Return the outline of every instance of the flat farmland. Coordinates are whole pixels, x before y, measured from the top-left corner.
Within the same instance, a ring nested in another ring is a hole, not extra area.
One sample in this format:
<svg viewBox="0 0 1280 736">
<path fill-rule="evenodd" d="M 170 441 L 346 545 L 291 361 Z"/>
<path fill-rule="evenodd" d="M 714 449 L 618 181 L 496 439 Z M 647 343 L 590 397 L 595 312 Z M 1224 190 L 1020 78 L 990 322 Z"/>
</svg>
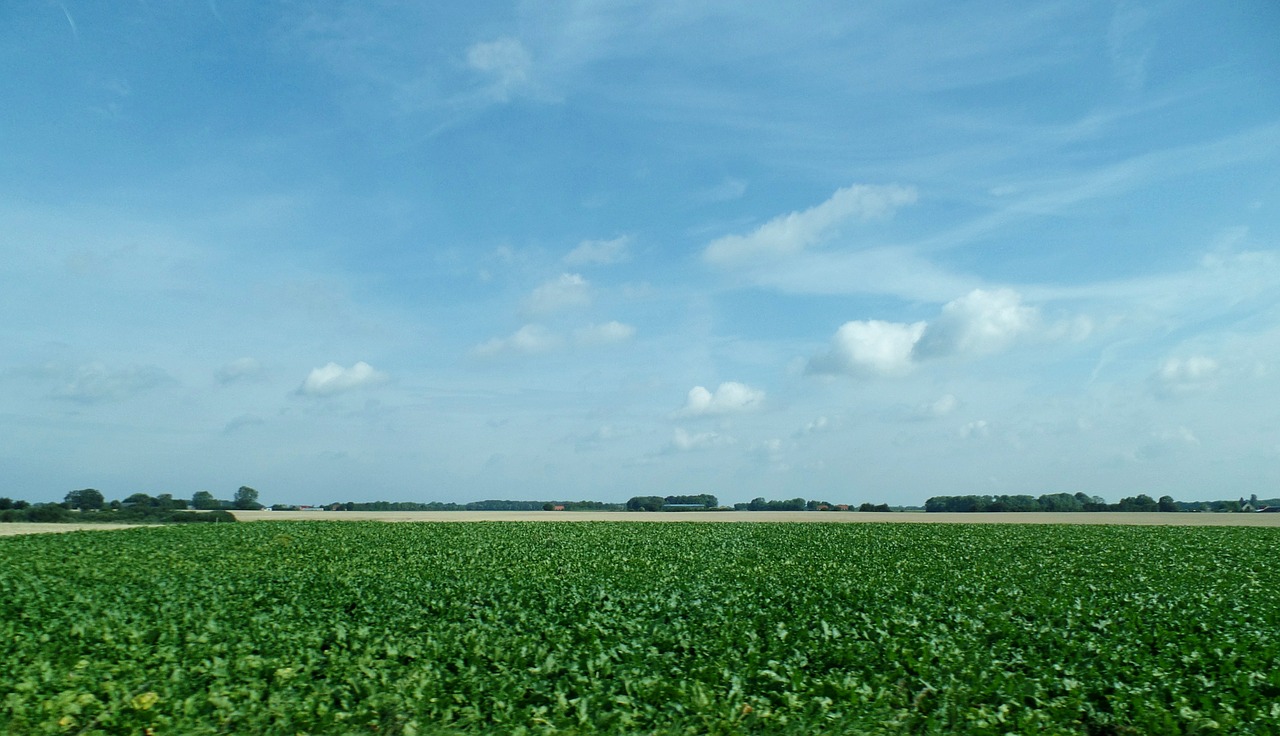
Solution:
<svg viewBox="0 0 1280 736">
<path fill-rule="evenodd" d="M 268 521 L 7 537 L 0 547 L 0 732 L 31 734 L 523 734 L 964 733 L 1125 734 L 1276 733 L 1280 715 L 1280 599 L 1272 571 L 1280 534 L 1276 529 L 1115 524 L 476 523 L 379 523 L 348 518 L 347 524 Z"/>
<path fill-rule="evenodd" d="M 237 520 L 245 522 L 272 521 L 376 521 L 396 523 L 415 522 L 631 522 L 654 523 L 828 523 L 854 524 L 877 523 L 942 524 L 1016 524 L 1224 526 L 1280 527 L 1280 514 L 1233 513 L 953 513 L 779 512 L 666 512 L 654 513 L 598 512 L 489 511 L 421 512 L 232 511 Z M 81 523 L 18 523 L 0 523 L 0 537 L 31 534 L 118 530 L 140 525 L 132 524 Z"/>
<path fill-rule="evenodd" d="M 424 512 L 233 511 L 233 515 L 240 521 L 300 521 L 469 522 L 500 521 L 572 522 L 603 521 L 620 522 L 779 523 L 786 522 L 817 523 L 1044 524 L 1099 525 L 1243 526 L 1280 527 L 1280 514 L 1236 513 L 1131 513 L 1108 512 L 1088 513 L 944 513 L 900 512 L 896 513 L 854 512 L 635 512 L 460 511 Z"/>
</svg>

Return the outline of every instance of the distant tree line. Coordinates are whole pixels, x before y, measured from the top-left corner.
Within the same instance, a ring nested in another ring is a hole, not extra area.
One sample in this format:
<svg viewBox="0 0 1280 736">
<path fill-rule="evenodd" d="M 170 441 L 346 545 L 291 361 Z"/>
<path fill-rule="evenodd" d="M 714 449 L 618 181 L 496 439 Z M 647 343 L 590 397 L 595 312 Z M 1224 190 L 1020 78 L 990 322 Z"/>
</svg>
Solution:
<svg viewBox="0 0 1280 736">
<path fill-rule="evenodd" d="M 580 501 L 553 501 L 544 503 L 541 508 L 546 511 L 621 511 L 625 509 L 625 504 L 582 500 Z"/>
<path fill-rule="evenodd" d="M 833 503 L 828 501 L 814 499 L 808 500 L 799 497 L 787 500 L 769 500 L 762 497 L 758 497 L 749 502 L 735 504 L 733 508 L 739 511 L 848 511 L 871 512 L 889 512 L 895 510 L 887 504 L 873 504 L 869 502 L 865 502 L 856 507 L 850 504 Z"/>
<path fill-rule="evenodd" d="M 1036 497 L 1029 495 L 985 495 L 935 496 L 926 500 L 925 511 L 957 513 L 976 512 L 1163 512 L 1208 511 L 1233 512 L 1280 506 L 1280 500 L 1260 501 L 1255 494 L 1249 501 L 1180 502 L 1167 495 L 1155 499 L 1145 494 L 1122 498 L 1118 503 L 1110 504 L 1100 497 L 1078 493 L 1074 494 L 1058 493 Z"/>
<path fill-rule="evenodd" d="M 186 523 L 231 522 L 236 520 L 227 510 L 242 510 L 259 509 L 258 492 L 251 487 L 241 486 L 231 501 L 215 499 L 208 491 L 197 491 L 189 501 L 164 493 L 154 496 L 144 493 L 135 493 L 121 500 L 107 500 L 101 491 L 91 488 L 79 489 L 68 492 L 61 503 L 33 503 L 9 498 L 0 498 L 0 523 L 25 522 L 46 523 L 69 522 L 107 522 Z M 205 513 L 196 513 L 191 508 Z"/>
<path fill-rule="evenodd" d="M 461 504 L 449 502 L 396 502 L 386 501 L 333 503 L 323 507 L 333 511 L 526 511 L 551 510 L 561 505 L 564 510 L 606 510 L 615 511 L 624 509 L 623 504 L 594 501 L 527 501 L 505 500 L 485 500 Z M 283 509 L 286 507 L 277 505 L 272 508 Z"/>
</svg>

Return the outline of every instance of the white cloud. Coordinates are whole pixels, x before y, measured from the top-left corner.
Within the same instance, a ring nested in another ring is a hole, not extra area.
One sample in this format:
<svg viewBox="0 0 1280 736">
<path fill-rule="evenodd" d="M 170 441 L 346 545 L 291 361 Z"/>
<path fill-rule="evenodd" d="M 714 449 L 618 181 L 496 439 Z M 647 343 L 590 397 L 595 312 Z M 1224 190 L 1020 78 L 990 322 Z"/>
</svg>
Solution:
<svg viewBox="0 0 1280 736">
<path fill-rule="evenodd" d="M 710 448 L 734 443 L 734 439 L 712 431 L 697 433 L 691 433 L 684 429 L 676 427 L 674 430 L 673 437 L 668 449 L 684 452 Z"/>
<path fill-rule="evenodd" d="M 619 427 L 615 425 L 606 424 L 599 427 L 594 431 L 586 434 L 569 437 L 576 451 L 581 452 L 597 449 L 607 444 L 630 437 L 636 436 L 637 432 L 633 427 Z"/>
<path fill-rule="evenodd" d="M 677 415 L 694 416 L 733 413 L 757 409 L 766 396 L 764 392 L 738 382 L 723 382 L 714 393 L 702 386 L 696 386 L 689 391 L 685 406 L 679 411 Z"/>
<path fill-rule="evenodd" d="M 1075 342 L 1081 342 L 1087 339 L 1094 333 L 1095 325 L 1092 319 L 1083 315 L 1078 315 L 1074 317 L 1055 322 L 1046 328 L 1044 334 L 1047 339 L 1053 341 L 1065 340 Z"/>
<path fill-rule="evenodd" d="M 529 355 L 547 352 L 558 348 L 564 343 L 560 337 L 539 324 L 529 324 L 522 327 L 510 336 L 505 338 L 494 338 L 476 347 L 473 352 L 478 357 L 493 357 L 506 353 L 512 353 Z"/>
<path fill-rule="evenodd" d="M 586 240 L 581 243 L 564 257 L 565 264 L 573 266 L 590 265 L 607 265 L 625 262 L 630 258 L 629 249 L 630 239 L 627 235 L 609 240 Z"/>
<path fill-rule="evenodd" d="M 747 190 L 748 186 L 747 181 L 727 176 L 721 183 L 702 192 L 698 195 L 698 199 L 707 202 L 723 202 L 735 200 L 741 198 Z"/>
<path fill-rule="evenodd" d="M 1009 288 L 990 291 L 975 289 L 968 294 L 945 305 L 938 319 L 930 323 L 912 352 L 916 358 L 929 358 L 957 354 L 983 354 L 997 352 L 1004 349 L 1020 336 L 1036 327 L 1039 318 L 1037 309 L 1021 305 L 1021 297 Z"/>
<path fill-rule="evenodd" d="M 746 235 L 730 235 L 714 240 L 706 247 L 703 256 L 706 261 L 719 265 L 733 265 L 758 259 L 795 254 L 832 237 L 842 225 L 853 219 L 867 220 L 888 215 L 899 207 L 916 202 L 917 194 L 913 188 L 897 186 L 854 185 L 837 190 L 826 202 L 801 212 L 793 212 L 773 219 Z"/>
<path fill-rule="evenodd" d="M 1195 355 L 1185 358 L 1168 358 L 1162 362 L 1151 378 L 1155 390 L 1159 393 L 1167 395 L 1179 395 L 1210 390 L 1215 387 L 1220 371 L 1220 366 L 1217 361 L 1202 355 Z"/>
<path fill-rule="evenodd" d="M 1149 20 L 1147 11 L 1131 4 L 1119 3 L 1116 8 L 1109 26 L 1107 36 L 1108 49 L 1114 76 L 1132 91 L 1140 90 L 1145 84 L 1148 63 L 1154 46 L 1150 33 L 1145 31 Z"/>
<path fill-rule="evenodd" d="M 328 396 L 361 388 L 373 386 L 385 382 L 387 378 L 386 374 L 376 370 L 369 364 L 361 361 L 349 368 L 345 368 L 333 362 L 312 370 L 298 390 L 302 394 L 316 396 Z"/>
<path fill-rule="evenodd" d="M 84 403 L 121 400 L 164 384 L 173 380 L 161 369 L 154 366 L 133 366 L 122 369 L 110 369 L 99 363 L 91 363 L 79 367 L 73 371 L 64 384 L 52 392 L 53 397 Z"/>
<path fill-rule="evenodd" d="M 1191 430 L 1184 426 L 1173 428 L 1167 428 L 1152 432 L 1150 441 L 1137 449 L 1133 454 L 1133 458 L 1139 460 L 1153 460 L 1183 452 L 1200 445 L 1200 440 Z"/>
<path fill-rule="evenodd" d="M 839 422 L 824 415 L 818 417 L 796 432 L 793 436 L 797 438 L 822 433 L 833 431 L 838 428 Z"/>
<path fill-rule="evenodd" d="M 253 414 L 244 414 L 236 417 L 231 420 L 225 425 L 223 430 L 224 434 L 232 434 L 249 427 L 262 425 L 266 422 L 260 417 Z"/>
<path fill-rule="evenodd" d="M 749 454 L 756 456 L 761 461 L 768 463 L 776 470 L 785 470 L 788 466 L 783 462 L 786 454 L 786 446 L 781 438 L 771 438 L 762 441 L 753 443 L 748 449 Z"/>
<path fill-rule="evenodd" d="M 526 301 L 526 311 L 535 314 L 545 314 L 573 307 L 585 306 L 591 303 L 590 285 L 581 275 L 572 273 L 563 273 L 559 277 L 536 287 Z"/>
<path fill-rule="evenodd" d="M 745 275 L 752 283 L 787 293 L 836 295 L 859 294 L 877 294 L 890 295 L 909 301 L 943 301 L 974 287 L 977 282 L 974 277 L 951 272 L 909 248 L 898 246 L 884 246 L 854 250 L 834 249 L 809 251 L 798 257 L 759 264 Z"/>
<path fill-rule="evenodd" d="M 262 370 L 261 364 L 256 359 L 249 357 L 243 357 L 221 366 L 215 373 L 215 377 L 218 382 L 224 384 L 229 384 L 237 381 L 251 379 L 260 375 Z"/>
<path fill-rule="evenodd" d="M 959 406 L 959 401 L 953 394 L 945 394 L 935 401 L 926 403 L 919 406 L 916 411 L 916 415 L 921 418 L 936 418 L 946 416 L 954 412 Z"/>
<path fill-rule="evenodd" d="M 613 344 L 626 341 L 635 335 L 635 327 L 615 321 L 611 321 L 606 323 L 590 325 L 574 331 L 574 340 L 576 344 L 586 346 Z"/>
<path fill-rule="evenodd" d="M 959 431 L 961 439 L 986 439 L 990 434 L 990 428 L 989 423 L 985 420 L 977 420 L 968 423 L 962 426 Z"/>
<path fill-rule="evenodd" d="M 494 80 L 490 91 L 497 100 L 505 101 L 515 92 L 529 85 L 532 68 L 532 59 L 526 48 L 519 40 L 507 37 L 488 42 L 479 42 L 469 47 L 466 56 L 467 63 L 470 68 L 488 75 Z"/>
<path fill-rule="evenodd" d="M 510 336 L 491 339 L 473 348 L 472 354 L 477 357 L 490 358 L 505 354 L 532 355 L 558 350 L 566 345 L 566 337 L 539 324 L 526 324 Z M 635 333 L 635 327 L 616 321 L 588 325 L 572 331 L 572 344 L 579 347 L 593 347 L 620 343 L 631 339 Z"/>
<path fill-rule="evenodd" d="M 871 320 L 847 322 L 840 327 L 833 339 L 831 350 L 826 354 L 812 358 L 807 367 L 807 372 L 813 374 L 885 375 L 902 375 L 912 368 L 912 350 L 926 329 L 924 321 L 910 324 Z"/>
<path fill-rule="evenodd" d="M 829 351 L 810 360 L 806 368 L 808 374 L 901 375 L 910 371 L 918 360 L 961 354 L 978 355 L 996 352 L 1007 348 L 1023 335 L 1040 327 L 1040 315 L 1036 308 L 1022 305 L 1020 296 L 1012 290 L 1002 289 L 991 291 L 977 289 L 944 305 L 938 318 L 931 322 L 901 323 L 873 320 L 848 322 L 841 326 L 834 337 Z M 1086 319 L 1060 323 L 1043 332 L 1046 339 L 1085 339 L 1093 326 Z"/>
</svg>

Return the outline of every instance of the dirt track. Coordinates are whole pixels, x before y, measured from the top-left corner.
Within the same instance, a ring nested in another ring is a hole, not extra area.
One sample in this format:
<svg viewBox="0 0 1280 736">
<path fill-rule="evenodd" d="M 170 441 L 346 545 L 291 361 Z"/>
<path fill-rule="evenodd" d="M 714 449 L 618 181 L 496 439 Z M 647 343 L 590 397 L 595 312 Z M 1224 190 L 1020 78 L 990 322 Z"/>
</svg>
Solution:
<svg viewBox="0 0 1280 736">
<path fill-rule="evenodd" d="M 281 520 L 348 521 L 369 520 L 396 522 L 451 521 L 455 522 L 514 521 L 582 522 L 587 521 L 664 522 L 799 522 L 856 523 L 879 522 L 910 523 L 1005 523 L 1028 524 L 1111 524 L 1199 526 L 1257 526 L 1280 527 L 1280 514 L 1228 513 L 936 513 L 804 512 L 549 512 L 541 511 L 519 512 L 495 511 L 417 512 L 234 511 L 233 515 L 240 521 Z"/>
</svg>

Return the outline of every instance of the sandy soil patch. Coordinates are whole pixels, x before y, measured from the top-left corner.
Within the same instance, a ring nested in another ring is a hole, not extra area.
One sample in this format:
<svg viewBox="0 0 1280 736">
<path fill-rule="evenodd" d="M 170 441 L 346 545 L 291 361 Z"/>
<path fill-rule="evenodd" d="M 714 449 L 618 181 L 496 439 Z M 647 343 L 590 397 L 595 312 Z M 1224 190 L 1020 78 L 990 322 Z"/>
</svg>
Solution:
<svg viewBox="0 0 1280 736">
<path fill-rule="evenodd" d="M 0 537 L 28 534 L 49 533 L 61 533 L 84 530 L 105 531 L 116 530 L 141 526 L 156 526 L 154 525 L 120 524 L 92 523 L 88 524 L 74 523 L 38 523 L 16 522 L 14 523 L 0 523 Z"/>
<path fill-rule="evenodd" d="M 404 512 L 250 511 L 233 511 L 234 516 L 241 521 L 277 520 L 418 522 L 433 521 L 469 522 L 490 521 L 535 521 L 558 522 L 613 521 L 666 523 L 693 522 L 757 523 L 761 522 L 844 523 L 892 522 L 899 523 L 963 523 L 1168 525 L 1183 526 L 1261 526 L 1280 527 L 1280 514 L 1235 513 L 1231 514 L 1190 513 L 931 513 L 813 512 L 599 512 L 494 511 Z"/>
</svg>

